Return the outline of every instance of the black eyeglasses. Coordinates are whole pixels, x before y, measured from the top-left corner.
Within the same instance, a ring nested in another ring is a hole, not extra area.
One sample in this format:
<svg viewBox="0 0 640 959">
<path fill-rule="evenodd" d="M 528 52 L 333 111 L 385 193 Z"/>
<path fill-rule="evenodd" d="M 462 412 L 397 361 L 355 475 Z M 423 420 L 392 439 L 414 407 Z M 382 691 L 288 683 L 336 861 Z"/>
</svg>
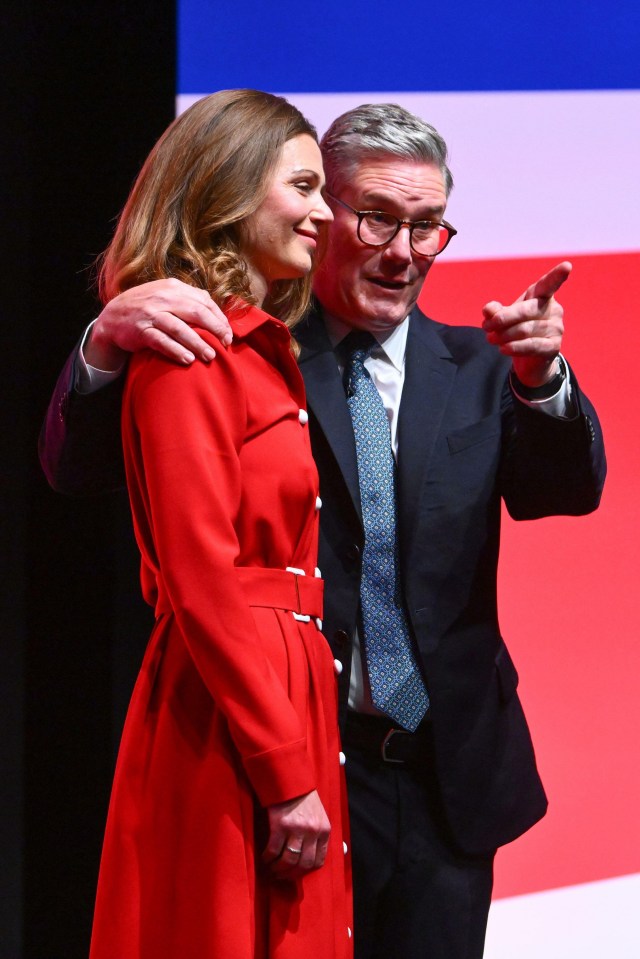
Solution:
<svg viewBox="0 0 640 959">
<path fill-rule="evenodd" d="M 386 212 L 374 210 L 358 211 L 328 192 L 327 196 L 357 216 L 358 220 L 357 235 L 361 242 L 372 247 L 381 247 L 391 242 L 403 226 L 407 226 L 409 230 L 411 248 L 415 254 L 425 257 L 433 257 L 443 252 L 453 237 L 457 234 L 457 230 L 445 221 L 437 222 L 426 220 L 415 221 L 400 219 Z"/>
</svg>

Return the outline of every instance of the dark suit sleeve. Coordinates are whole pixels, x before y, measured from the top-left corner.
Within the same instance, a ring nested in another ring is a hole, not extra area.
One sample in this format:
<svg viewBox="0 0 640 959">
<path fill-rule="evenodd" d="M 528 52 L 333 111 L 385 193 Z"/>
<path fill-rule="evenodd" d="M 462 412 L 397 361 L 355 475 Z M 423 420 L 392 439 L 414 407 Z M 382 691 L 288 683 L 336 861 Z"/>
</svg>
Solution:
<svg viewBox="0 0 640 959">
<path fill-rule="evenodd" d="M 532 519 L 553 515 L 582 515 L 594 511 L 599 505 L 606 474 L 606 462 L 602 431 L 595 409 L 579 388 L 575 375 L 571 372 L 572 389 L 578 412 L 572 419 L 558 418 L 535 410 L 518 400 L 507 383 L 503 400 L 512 412 L 507 418 L 509 435 L 504 462 L 503 496 L 510 515 L 517 520 Z"/>
<path fill-rule="evenodd" d="M 121 400 L 124 376 L 91 394 L 80 394 L 75 389 L 75 363 L 79 348 L 79 344 L 67 361 L 59 377 L 50 401 L 39 439 L 39 454 L 42 467 L 49 483 L 57 491 L 71 495 L 95 494 L 121 488 L 125 482 L 120 427 Z"/>
</svg>

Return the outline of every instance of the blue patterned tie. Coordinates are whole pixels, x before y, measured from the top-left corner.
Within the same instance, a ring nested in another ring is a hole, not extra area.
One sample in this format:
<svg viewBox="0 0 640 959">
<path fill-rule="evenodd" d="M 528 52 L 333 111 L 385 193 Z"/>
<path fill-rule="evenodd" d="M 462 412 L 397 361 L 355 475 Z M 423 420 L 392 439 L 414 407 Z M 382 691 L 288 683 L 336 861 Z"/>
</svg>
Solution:
<svg viewBox="0 0 640 959">
<path fill-rule="evenodd" d="M 381 397 L 363 362 L 377 341 L 365 331 L 352 331 L 341 345 L 348 359 L 345 368 L 347 399 L 354 429 L 365 540 L 360 595 L 364 648 L 373 704 L 405 729 L 415 732 L 429 705 L 429 699 L 414 653 L 401 594 L 397 531 L 396 466 L 392 452 L 389 422 Z"/>
</svg>

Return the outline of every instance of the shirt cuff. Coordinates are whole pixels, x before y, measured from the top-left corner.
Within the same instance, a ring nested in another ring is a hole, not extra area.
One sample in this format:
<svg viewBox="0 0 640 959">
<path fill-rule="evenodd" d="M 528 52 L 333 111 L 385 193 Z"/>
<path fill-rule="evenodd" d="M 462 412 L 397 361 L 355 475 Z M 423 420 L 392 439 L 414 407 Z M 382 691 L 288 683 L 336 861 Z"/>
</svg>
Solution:
<svg viewBox="0 0 640 959">
<path fill-rule="evenodd" d="M 111 383 L 118 379 L 121 375 L 126 363 L 121 364 L 116 370 L 110 371 L 101 370 L 87 364 L 84 355 L 85 343 L 96 321 L 95 319 L 87 328 L 83 336 L 75 361 L 75 379 L 74 386 L 76 391 L 81 394 L 90 394 Z"/>
<path fill-rule="evenodd" d="M 526 397 L 518 386 L 519 381 L 512 372 L 510 379 L 511 389 L 520 402 L 529 407 L 543 413 L 559 418 L 569 419 L 575 417 L 578 413 L 573 397 L 573 393 L 570 370 L 562 354 L 558 354 L 558 358 L 565 373 L 561 383 L 555 393 L 549 397 L 534 399 Z"/>
</svg>

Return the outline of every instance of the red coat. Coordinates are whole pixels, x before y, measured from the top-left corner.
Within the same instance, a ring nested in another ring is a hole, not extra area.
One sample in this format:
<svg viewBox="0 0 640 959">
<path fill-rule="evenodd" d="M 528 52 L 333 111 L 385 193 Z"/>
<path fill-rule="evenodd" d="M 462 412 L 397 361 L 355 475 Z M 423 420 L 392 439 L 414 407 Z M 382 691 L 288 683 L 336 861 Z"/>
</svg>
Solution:
<svg viewBox="0 0 640 959">
<path fill-rule="evenodd" d="M 345 855 L 346 809 L 337 724 L 336 685 L 333 658 L 314 618 L 321 612 L 315 575 L 318 531 L 318 480 L 310 449 L 302 379 L 289 349 L 289 334 L 284 325 L 253 307 L 243 316 L 233 318 L 234 342 L 226 352 L 215 340 L 216 361 L 182 368 L 148 351 L 131 358 L 123 407 L 123 437 L 128 483 L 137 539 L 142 555 L 142 581 L 146 599 L 155 606 L 157 619 L 132 698 L 118 758 L 102 856 L 90 959 L 317 959 L 347 959 L 350 955 L 349 855 Z M 259 864 L 267 825 L 264 806 L 295 797 L 317 788 L 333 827 L 326 865 L 298 882 L 271 880 Z M 279 598 L 282 583 L 295 594 L 295 576 L 282 573 L 289 566 L 306 572 L 298 610 L 312 616 L 304 623 L 291 613 L 298 599 Z M 277 570 L 275 590 L 255 583 L 255 567 Z"/>
</svg>

